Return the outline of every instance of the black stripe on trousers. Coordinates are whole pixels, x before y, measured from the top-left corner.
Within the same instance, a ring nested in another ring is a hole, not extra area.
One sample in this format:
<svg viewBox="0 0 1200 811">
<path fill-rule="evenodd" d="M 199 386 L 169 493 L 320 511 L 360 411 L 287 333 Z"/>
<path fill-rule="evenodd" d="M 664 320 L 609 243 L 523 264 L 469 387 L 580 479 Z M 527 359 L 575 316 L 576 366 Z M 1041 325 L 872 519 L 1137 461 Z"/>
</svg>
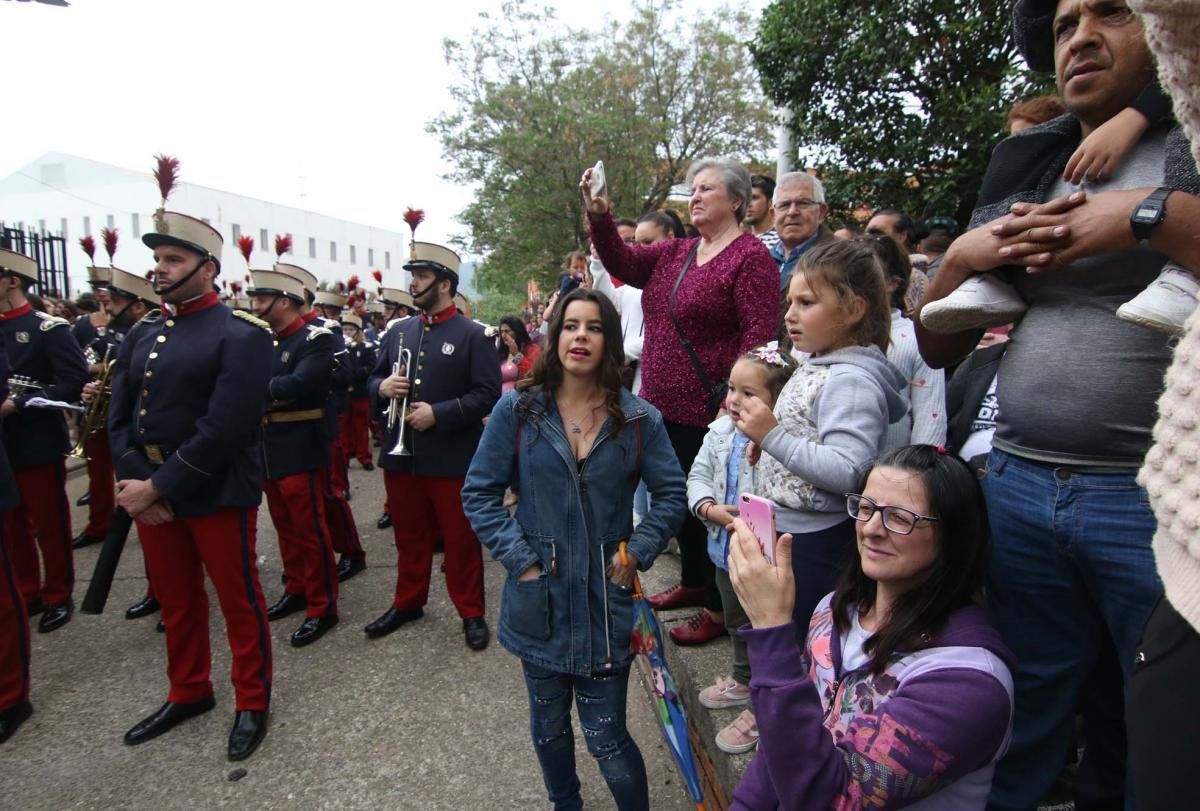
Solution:
<svg viewBox="0 0 1200 811">
<path fill-rule="evenodd" d="M 253 563 L 249 547 L 248 534 L 248 508 L 239 508 L 239 532 L 243 578 L 247 598 L 254 611 L 258 630 L 260 654 L 262 659 L 262 666 L 259 675 L 265 689 L 268 705 L 271 697 L 271 680 L 266 673 L 267 663 L 271 661 L 271 654 L 268 627 L 264 607 L 257 602 L 254 588 Z"/>
<path fill-rule="evenodd" d="M 316 485 L 316 471 L 309 471 L 308 476 L 309 485 L 310 503 L 313 524 L 318 536 L 321 547 L 321 559 L 324 572 L 324 579 L 327 601 L 336 615 L 336 605 L 333 590 L 329 560 L 332 555 L 332 548 L 329 549 L 330 555 L 325 554 L 327 545 L 331 544 L 330 540 L 324 535 L 316 500 L 322 496 Z"/>
</svg>

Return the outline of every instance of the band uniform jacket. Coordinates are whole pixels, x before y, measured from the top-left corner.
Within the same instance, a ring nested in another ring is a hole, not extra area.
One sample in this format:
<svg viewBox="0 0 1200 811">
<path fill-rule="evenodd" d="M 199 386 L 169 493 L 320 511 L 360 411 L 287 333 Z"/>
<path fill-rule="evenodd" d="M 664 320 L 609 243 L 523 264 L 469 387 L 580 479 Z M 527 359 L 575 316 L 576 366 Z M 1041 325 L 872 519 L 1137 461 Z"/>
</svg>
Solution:
<svg viewBox="0 0 1200 811">
<path fill-rule="evenodd" d="M 328 444 L 340 436 L 337 420 L 337 415 L 344 412 L 347 407 L 347 391 L 352 373 L 346 345 L 339 322 L 320 316 L 315 309 L 302 317 L 307 324 L 327 329 L 333 335 L 333 366 L 330 376 L 330 384 L 328 394 L 327 411 L 324 423 L 326 433 L 324 441 Z"/>
<path fill-rule="evenodd" d="M 272 336 L 265 323 L 245 313 L 232 311 L 211 293 L 199 303 L 190 302 L 180 308 L 187 313 L 144 318 L 128 332 L 114 365 L 108 427 L 117 479 L 149 479 L 179 517 L 206 515 L 224 507 L 258 507 L 262 496 L 261 425 L 272 363 Z"/>
<path fill-rule="evenodd" d="M 324 469 L 329 463 L 329 440 L 326 423 L 330 404 L 330 382 L 334 366 L 335 338 L 331 331 L 315 322 L 306 323 L 299 319 L 279 334 L 276 342 L 268 391 L 268 410 L 264 418 L 263 434 L 264 474 L 266 479 L 275 480 L 306 471 Z"/>
<path fill-rule="evenodd" d="M 376 361 L 377 345 L 371 341 L 352 342 L 347 345 L 350 361 L 351 376 L 349 390 L 349 400 L 355 400 L 368 398 L 367 383 Z"/>
<path fill-rule="evenodd" d="M 3 436 L 11 467 L 21 469 L 43 465 L 60 460 L 72 448 L 62 410 L 24 407 L 25 401 L 35 396 L 68 403 L 77 403 L 89 377 L 83 354 L 66 321 L 34 310 L 27 304 L 7 314 L 0 322 L 0 333 L 4 337 L 10 368 L 10 376 L 23 376 L 45 385 L 45 389 L 14 396 L 17 413 L 3 419 Z"/>
<path fill-rule="evenodd" d="M 389 401 L 379 395 L 379 384 L 388 376 L 397 360 L 399 339 L 403 335 L 403 347 L 412 352 L 410 404 L 420 401 L 431 403 L 436 419 L 435 425 L 424 432 L 403 426 L 411 456 L 389 455 L 397 440 L 397 430 L 389 431 L 380 451 L 379 466 L 386 470 L 430 477 L 464 477 L 482 434 L 484 419 L 500 397 L 500 372 L 493 341 L 485 337 L 483 327 L 458 313 L 440 323 L 428 324 L 420 317 L 407 318 L 392 325 L 381 341 L 377 360 L 368 383 L 368 394 L 381 425 L 386 430 L 385 412 Z"/>
</svg>

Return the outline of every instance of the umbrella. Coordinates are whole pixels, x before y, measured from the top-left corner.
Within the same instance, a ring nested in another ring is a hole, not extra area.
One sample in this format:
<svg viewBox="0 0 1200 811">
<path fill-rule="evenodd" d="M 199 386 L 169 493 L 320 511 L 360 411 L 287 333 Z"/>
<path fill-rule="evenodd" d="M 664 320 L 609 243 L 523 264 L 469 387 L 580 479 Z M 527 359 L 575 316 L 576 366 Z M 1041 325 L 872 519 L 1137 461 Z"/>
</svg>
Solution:
<svg viewBox="0 0 1200 811">
<path fill-rule="evenodd" d="M 703 811 L 704 796 L 689 736 L 687 719 L 672 676 L 665 662 L 662 634 L 653 610 L 645 601 L 639 578 L 635 574 L 633 579 L 634 623 L 632 634 L 632 649 L 635 654 L 645 657 L 650 667 L 655 707 L 660 724 L 687 787 L 689 795 L 699 811 Z M 623 566 L 627 562 L 626 546 L 623 541 L 620 546 L 620 554 Z"/>
</svg>

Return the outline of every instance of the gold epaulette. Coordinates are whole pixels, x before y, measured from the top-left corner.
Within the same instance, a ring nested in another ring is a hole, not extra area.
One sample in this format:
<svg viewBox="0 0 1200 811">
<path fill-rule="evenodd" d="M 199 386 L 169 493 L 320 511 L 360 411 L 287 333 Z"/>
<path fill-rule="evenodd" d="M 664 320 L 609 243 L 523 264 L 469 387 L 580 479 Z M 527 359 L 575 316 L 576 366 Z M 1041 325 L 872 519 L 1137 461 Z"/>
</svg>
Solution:
<svg viewBox="0 0 1200 811">
<path fill-rule="evenodd" d="M 144 321 L 148 323 L 153 323 L 161 319 L 162 315 L 162 310 L 155 308 L 148 311 L 137 323 Z"/>
<path fill-rule="evenodd" d="M 328 328 L 317 326 L 314 324 L 308 324 L 308 334 L 306 338 L 307 342 L 313 340 L 320 335 L 332 335 L 333 333 Z"/>
<path fill-rule="evenodd" d="M 271 327 L 267 322 L 243 310 L 236 309 L 231 311 L 235 317 L 239 318 L 255 326 L 271 332 Z"/>
<path fill-rule="evenodd" d="M 50 315 L 40 311 L 34 310 L 37 317 L 41 319 L 40 330 L 45 332 L 59 326 L 69 326 L 70 322 L 63 318 Z"/>
</svg>

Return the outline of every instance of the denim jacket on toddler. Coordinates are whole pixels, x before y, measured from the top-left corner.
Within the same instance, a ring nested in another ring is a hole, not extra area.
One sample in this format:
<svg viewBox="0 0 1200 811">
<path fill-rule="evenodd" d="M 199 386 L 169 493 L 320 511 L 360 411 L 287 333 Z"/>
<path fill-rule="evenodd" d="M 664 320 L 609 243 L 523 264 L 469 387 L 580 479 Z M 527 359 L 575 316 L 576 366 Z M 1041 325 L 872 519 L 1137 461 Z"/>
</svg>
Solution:
<svg viewBox="0 0 1200 811">
<path fill-rule="evenodd" d="M 584 462 L 578 466 L 553 399 L 536 388 L 506 393 L 494 407 L 461 491 L 464 510 L 482 544 L 508 570 L 501 601 L 498 639 L 505 648 L 525 661 L 556 672 L 587 676 L 619 669 L 631 662 L 632 592 L 612 585 L 606 574 L 622 540 L 643 571 L 649 567 L 681 524 L 686 513 L 686 483 L 657 409 L 623 389 L 619 405 L 627 422 L 614 436 L 612 416 L 605 420 Z M 633 497 L 639 477 L 647 484 L 653 505 L 635 531 L 632 524 Z M 514 515 L 502 505 L 504 490 L 514 480 L 521 496 Z M 539 562 L 544 574 L 533 580 L 519 583 L 518 576 Z"/>
</svg>

